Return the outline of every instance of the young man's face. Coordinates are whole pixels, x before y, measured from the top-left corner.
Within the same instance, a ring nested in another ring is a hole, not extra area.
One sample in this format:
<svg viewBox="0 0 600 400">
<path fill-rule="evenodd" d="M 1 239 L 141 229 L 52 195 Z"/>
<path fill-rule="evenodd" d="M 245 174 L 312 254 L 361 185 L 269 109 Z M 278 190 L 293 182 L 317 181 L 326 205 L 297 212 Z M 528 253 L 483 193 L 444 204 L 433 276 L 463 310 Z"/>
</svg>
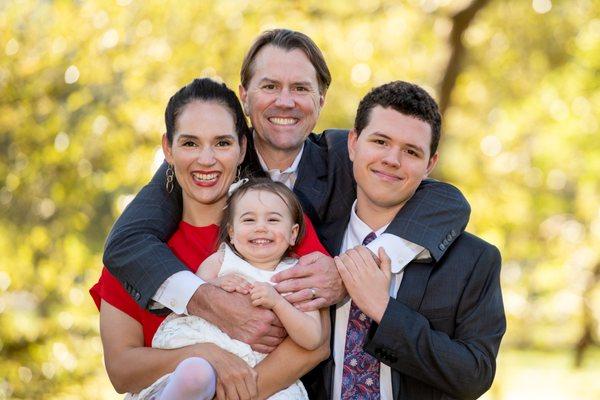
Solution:
<svg viewBox="0 0 600 400">
<path fill-rule="evenodd" d="M 429 124 L 414 117 L 408 116 L 392 109 L 377 106 L 371 110 L 369 123 L 358 136 L 354 130 L 349 133 L 348 144 L 350 157 L 353 162 L 353 171 L 357 184 L 357 196 L 359 207 L 361 203 L 372 207 L 381 209 L 400 208 L 414 193 L 421 182 L 430 172 L 434 167 L 438 158 L 437 153 L 430 157 L 430 145 L 432 137 L 431 128 Z"/>
<path fill-rule="evenodd" d="M 267 45 L 259 51 L 253 62 L 253 73 L 247 88 L 240 86 L 240 97 L 246 111 L 257 134 L 257 144 L 282 151 L 294 151 L 299 149 L 316 124 L 321 109 L 324 103 L 324 95 L 320 95 L 315 69 L 304 52 L 299 49 L 287 50 L 271 45 Z"/>
</svg>

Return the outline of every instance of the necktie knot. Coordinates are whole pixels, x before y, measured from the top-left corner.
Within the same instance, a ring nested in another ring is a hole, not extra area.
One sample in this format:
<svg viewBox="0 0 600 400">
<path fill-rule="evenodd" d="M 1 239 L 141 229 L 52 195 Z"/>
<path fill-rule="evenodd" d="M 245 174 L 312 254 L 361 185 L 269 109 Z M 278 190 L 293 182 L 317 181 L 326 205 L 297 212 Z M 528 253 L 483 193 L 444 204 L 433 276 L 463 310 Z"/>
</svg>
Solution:
<svg viewBox="0 0 600 400">
<path fill-rule="evenodd" d="M 366 246 L 367 245 L 372 242 L 372 241 L 376 239 L 377 235 L 373 232 L 372 232 L 368 234 L 363 241 L 362 244 Z"/>
</svg>

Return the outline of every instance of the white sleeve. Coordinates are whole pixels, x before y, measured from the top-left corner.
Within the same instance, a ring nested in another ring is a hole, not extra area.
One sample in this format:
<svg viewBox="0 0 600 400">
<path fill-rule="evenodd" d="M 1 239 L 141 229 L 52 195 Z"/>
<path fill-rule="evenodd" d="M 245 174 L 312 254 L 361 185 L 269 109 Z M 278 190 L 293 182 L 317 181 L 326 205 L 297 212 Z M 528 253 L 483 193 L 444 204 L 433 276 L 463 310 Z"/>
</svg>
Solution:
<svg viewBox="0 0 600 400">
<path fill-rule="evenodd" d="M 163 306 L 168 308 L 178 314 L 187 314 L 187 305 L 193 295 L 200 285 L 206 282 L 190 271 L 180 271 L 168 277 L 157 290 L 152 299 Z"/>
<path fill-rule="evenodd" d="M 370 243 L 366 247 L 375 254 L 378 254 L 378 250 L 381 246 L 384 248 L 391 261 L 391 268 L 392 272 L 396 273 L 403 269 L 405 266 L 423 252 L 429 253 L 421 246 L 404 239 L 388 233 L 383 233 Z"/>
</svg>

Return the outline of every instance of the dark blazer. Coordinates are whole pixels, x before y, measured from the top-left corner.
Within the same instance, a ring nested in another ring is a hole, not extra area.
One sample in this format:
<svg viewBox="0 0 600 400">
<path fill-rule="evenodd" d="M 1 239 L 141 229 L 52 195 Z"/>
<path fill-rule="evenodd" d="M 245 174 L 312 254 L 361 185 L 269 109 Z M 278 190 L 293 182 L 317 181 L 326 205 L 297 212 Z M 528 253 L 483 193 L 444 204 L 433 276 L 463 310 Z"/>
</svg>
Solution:
<svg viewBox="0 0 600 400">
<path fill-rule="evenodd" d="M 440 260 L 414 261 L 407 265 L 396 299 L 391 299 L 380 324 L 373 323 L 364 346 L 367 352 L 392 368 L 392 380 L 393 398 L 399 400 L 460 399 L 475 399 L 490 388 L 495 374 L 496 359 L 501 339 L 506 329 L 506 324 L 500 285 L 500 253 L 495 247 L 466 232 L 459 235 Z M 306 383 L 314 398 L 331 399 L 334 368 L 333 358 L 331 357 L 312 372 Z M 348 218 L 338 224 L 345 228 L 329 239 L 330 245 L 340 247 Z M 335 321 L 335 307 L 332 307 L 332 325 Z"/>
<path fill-rule="evenodd" d="M 181 219 L 181 194 L 178 185 L 170 195 L 165 189 L 165 175 L 166 165 L 162 165 L 149 183 L 138 194 L 115 223 L 107 239 L 103 261 L 108 268 L 121 282 L 130 295 L 143 307 L 147 307 L 151 298 L 162 283 L 173 274 L 187 269 L 173 254 L 165 244 L 177 227 Z M 347 148 L 347 130 L 329 130 L 319 135 L 312 134 L 307 138 L 299 165 L 294 190 L 322 240 L 334 236 L 339 230 L 338 221 L 349 215 L 351 205 L 357 195 Z M 460 191 L 448 184 L 427 179 L 398 214 L 386 231 L 428 248 L 435 260 L 439 260 L 447 248 L 465 228 L 470 214 L 470 207 Z M 265 175 L 260 166 L 250 137 L 247 153 L 243 165 L 246 172 L 255 175 Z M 325 240 L 328 250 L 333 253 L 338 248 L 329 246 Z"/>
</svg>

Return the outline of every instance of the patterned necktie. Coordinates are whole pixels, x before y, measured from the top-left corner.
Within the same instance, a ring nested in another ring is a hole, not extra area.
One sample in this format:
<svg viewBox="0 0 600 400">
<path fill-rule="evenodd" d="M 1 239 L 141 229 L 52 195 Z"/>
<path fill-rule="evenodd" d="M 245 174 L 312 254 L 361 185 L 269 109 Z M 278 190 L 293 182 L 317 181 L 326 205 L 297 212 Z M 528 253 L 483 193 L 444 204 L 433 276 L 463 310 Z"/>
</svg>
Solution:
<svg viewBox="0 0 600 400">
<path fill-rule="evenodd" d="M 371 324 L 371 319 L 362 312 L 352 300 L 351 305 L 345 344 L 342 383 L 341 400 L 358 399 L 363 400 L 371 400 L 380 399 L 380 362 L 375 358 L 363 350 L 366 335 Z M 362 241 L 365 246 L 376 238 L 376 234 L 372 232 Z"/>
</svg>

